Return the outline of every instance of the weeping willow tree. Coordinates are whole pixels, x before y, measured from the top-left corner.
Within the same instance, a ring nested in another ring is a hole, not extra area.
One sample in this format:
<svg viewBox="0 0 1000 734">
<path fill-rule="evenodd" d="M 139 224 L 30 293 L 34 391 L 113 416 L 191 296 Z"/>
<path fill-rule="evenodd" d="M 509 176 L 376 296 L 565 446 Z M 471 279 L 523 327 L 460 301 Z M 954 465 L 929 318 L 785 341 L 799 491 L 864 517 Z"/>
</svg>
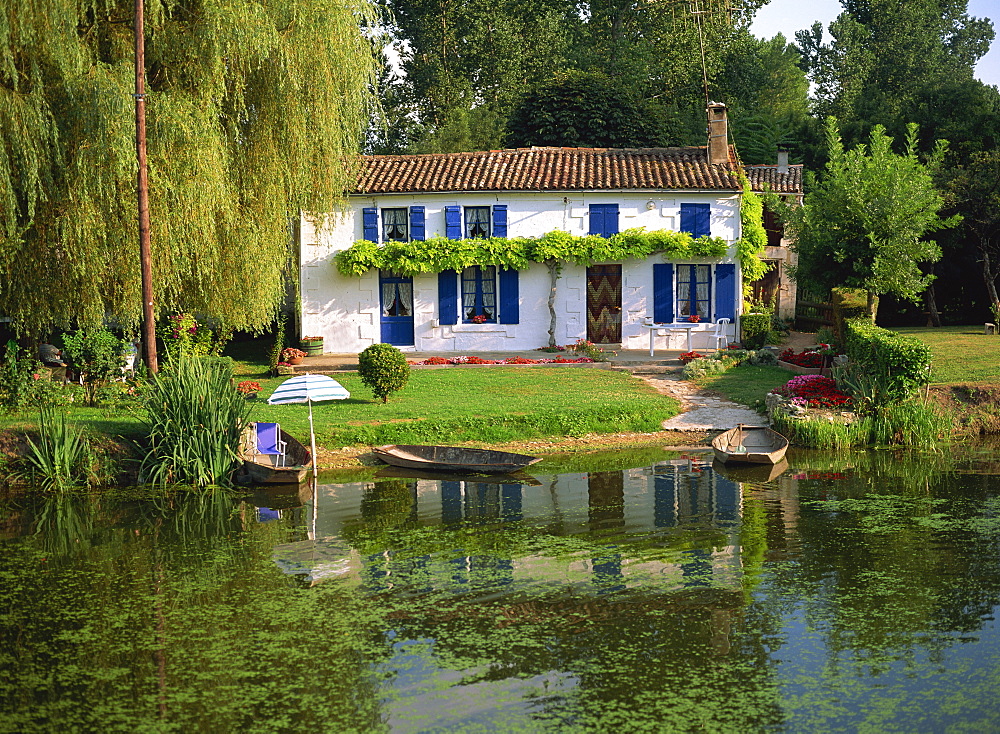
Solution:
<svg viewBox="0 0 1000 734">
<path fill-rule="evenodd" d="M 155 298 L 158 309 L 199 312 L 216 317 L 235 328 L 258 330 L 271 321 L 283 297 L 290 261 L 290 223 L 300 210 L 333 211 L 352 179 L 352 162 L 374 101 L 375 55 L 363 29 L 374 24 L 376 9 L 366 0 L 342 4 L 321 0 L 146 0 L 146 47 L 148 152 Z M 129 327 L 142 316 L 135 186 L 133 0 L 6 0 L 0 12 L 0 312 L 11 317 L 18 333 L 39 333 L 55 326 L 94 325 L 109 317 Z"/>
</svg>

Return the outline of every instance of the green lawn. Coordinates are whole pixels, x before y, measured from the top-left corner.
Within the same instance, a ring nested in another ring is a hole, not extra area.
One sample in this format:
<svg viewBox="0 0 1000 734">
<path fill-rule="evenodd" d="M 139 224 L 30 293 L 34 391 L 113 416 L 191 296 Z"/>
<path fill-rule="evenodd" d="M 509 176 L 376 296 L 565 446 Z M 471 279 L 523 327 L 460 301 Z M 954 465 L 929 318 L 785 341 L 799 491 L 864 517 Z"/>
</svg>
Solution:
<svg viewBox="0 0 1000 734">
<path fill-rule="evenodd" d="M 757 408 L 762 406 L 766 394 L 775 388 L 785 384 L 794 374 L 787 370 L 774 366 L 758 366 L 747 364 L 742 364 L 722 374 L 708 376 L 696 381 L 699 387 L 714 390 L 732 400 L 748 406 Z"/>
<path fill-rule="evenodd" d="M 983 334 L 982 324 L 976 326 L 920 327 L 901 327 L 892 329 L 900 333 L 917 337 L 931 348 L 933 358 L 931 380 L 935 384 L 984 381 L 1000 381 L 1000 336 Z"/>
<path fill-rule="evenodd" d="M 391 396 L 387 404 L 376 401 L 355 372 L 335 376 L 353 395 L 348 400 L 313 405 L 318 441 L 331 447 L 359 444 L 476 441 L 490 443 L 546 436 L 659 430 L 659 423 L 678 412 L 677 402 L 659 394 L 647 384 L 627 374 L 603 369 L 581 368 L 484 367 L 413 370 L 407 388 Z M 295 436 L 308 436 L 308 409 L 301 405 L 269 406 L 261 403 L 253 408 L 255 420 L 278 421 Z"/>
<path fill-rule="evenodd" d="M 678 413 L 678 402 L 657 392 L 646 383 L 623 372 L 584 367 L 498 367 L 413 369 L 406 389 L 392 395 L 387 405 L 375 400 L 356 372 L 334 375 L 352 394 L 348 400 L 314 404 L 313 409 L 318 444 L 329 448 L 384 443 L 440 443 L 470 441 L 490 443 L 554 436 L 580 436 L 588 433 L 651 432 L 659 430 L 662 421 Z M 252 379 L 260 382 L 262 390 L 252 409 L 251 420 L 280 422 L 283 428 L 304 442 L 308 440 L 308 413 L 306 405 L 267 406 L 266 398 L 286 377 L 266 378 L 262 352 L 248 354 L 244 345 L 235 345 L 237 380 Z M 142 435 L 142 424 L 136 411 L 74 408 L 69 411 L 70 418 L 100 433 L 137 438 Z M 32 428 L 37 413 L 0 417 L 0 428 Z"/>
</svg>

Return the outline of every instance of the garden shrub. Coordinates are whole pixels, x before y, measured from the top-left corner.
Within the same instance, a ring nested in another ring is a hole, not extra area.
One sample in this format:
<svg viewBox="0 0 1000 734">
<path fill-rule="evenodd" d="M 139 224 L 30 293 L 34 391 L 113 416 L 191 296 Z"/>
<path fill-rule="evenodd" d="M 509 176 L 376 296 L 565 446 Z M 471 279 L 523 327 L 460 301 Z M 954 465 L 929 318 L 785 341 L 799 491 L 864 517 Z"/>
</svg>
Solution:
<svg viewBox="0 0 1000 734">
<path fill-rule="evenodd" d="M 778 358 L 773 351 L 766 349 L 761 349 L 752 353 L 748 360 L 750 364 L 758 366 L 776 366 L 778 362 Z"/>
<path fill-rule="evenodd" d="M 868 318 L 856 318 L 845 321 L 845 351 L 854 367 L 867 375 L 868 381 L 877 384 L 880 389 L 880 402 L 896 401 L 913 394 L 919 387 L 927 384 L 929 380 L 931 360 L 930 347 L 914 337 L 905 336 L 874 325 Z"/>
<path fill-rule="evenodd" d="M 771 315 L 764 313 L 762 314 L 752 313 L 741 316 L 742 334 L 741 341 L 743 346 L 748 349 L 758 349 L 764 346 L 768 337 L 771 327 Z"/>
<path fill-rule="evenodd" d="M 691 380 L 702 378 L 711 375 L 721 374 L 727 372 L 731 367 L 735 366 L 735 362 L 730 360 L 709 358 L 700 358 L 689 362 L 683 369 L 682 374 L 684 379 Z"/>
<path fill-rule="evenodd" d="M 64 355 L 76 372 L 80 374 L 84 384 L 87 405 L 92 407 L 97 404 L 97 391 L 111 380 L 122 376 L 122 368 L 124 364 L 126 343 L 105 328 L 88 331 L 80 330 L 64 336 Z"/>
<path fill-rule="evenodd" d="M 26 350 L 21 350 L 14 340 L 7 342 L 4 359 L 0 364 L 0 404 L 15 411 L 20 410 L 32 403 L 36 385 L 48 372 L 37 359 L 30 356 Z"/>
<path fill-rule="evenodd" d="M 877 297 L 870 312 L 867 303 L 867 292 L 861 289 L 835 288 L 831 290 L 831 302 L 833 307 L 834 329 L 836 336 L 834 341 L 827 341 L 826 343 L 844 344 L 846 337 L 846 322 L 850 320 L 862 319 L 874 324 L 874 314 L 879 306 Z"/>
<path fill-rule="evenodd" d="M 410 367 L 402 352 L 398 349 L 388 344 L 373 344 L 359 354 L 359 375 L 363 383 L 370 388 L 376 398 L 381 398 L 383 403 L 387 403 L 389 394 L 401 390 L 408 383 Z"/>
</svg>

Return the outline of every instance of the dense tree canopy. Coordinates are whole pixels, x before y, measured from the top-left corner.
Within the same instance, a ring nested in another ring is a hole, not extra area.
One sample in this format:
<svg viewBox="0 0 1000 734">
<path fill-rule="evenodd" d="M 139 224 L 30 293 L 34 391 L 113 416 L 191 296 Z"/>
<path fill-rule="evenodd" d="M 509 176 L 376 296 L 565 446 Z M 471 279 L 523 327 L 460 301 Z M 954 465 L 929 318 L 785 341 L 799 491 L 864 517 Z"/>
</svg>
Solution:
<svg viewBox="0 0 1000 734">
<path fill-rule="evenodd" d="M 369 116 L 375 59 L 359 24 L 375 21 L 377 12 L 363 1 L 346 5 L 315 0 L 148 0 L 146 14 L 148 147 L 155 297 L 159 308 L 204 312 L 238 328 L 257 329 L 270 322 L 284 294 L 289 257 L 289 220 L 302 208 L 327 212 L 336 205 L 351 177 L 350 162 Z M 109 317 L 128 327 L 138 321 L 141 306 L 137 249 L 132 1 L 9 0 L 0 11 L 0 289 L 0 312 L 12 317 L 19 332 L 37 332 L 72 324 L 95 324 Z"/>
<path fill-rule="evenodd" d="M 523 97 L 536 98 L 573 74 L 598 75 L 610 79 L 622 98 L 638 108 L 644 132 L 653 127 L 663 144 L 703 143 L 705 123 L 701 52 L 703 46 L 708 76 L 713 81 L 726 67 L 722 52 L 734 43 L 753 44 L 747 28 L 762 0 L 703 0 L 695 5 L 685 0 L 643 3 L 632 0 L 592 0 L 580 4 L 574 0 L 514 0 L 461 2 L 420 0 L 383 0 L 387 15 L 395 20 L 389 31 L 399 49 L 401 73 L 392 76 L 384 98 L 391 103 L 386 134 L 373 134 L 372 152 L 444 152 L 496 148 L 508 135 L 512 140 L 530 138 L 507 119 Z M 554 110 L 554 116 L 573 114 L 571 108 Z M 801 105 L 805 105 L 805 85 L 801 85 Z M 710 90 L 728 95 L 711 82 Z M 699 18 L 704 45 L 699 41 Z M 705 15 L 691 14 L 696 7 Z"/>
<path fill-rule="evenodd" d="M 974 103 L 975 96 L 992 97 L 989 88 L 973 79 L 974 64 L 987 52 L 994 35 L 991 21 L 968 16 L 966 0 L 841 0 L 845 11 L 828 27 L 832 40 L 826 44 L 821 23 L 796 34 L 806 69 L 815 87 L 817 115 L 835 115 L 840 121 L 846 138 L 853 143 L 865 139 L 875 124 L 882 124 L 892 135 L 903 136 L 907 122 L 919 121 L 924 149 L 929 150 L 942 130 L 927 131 L 928 123 L 937 128 L 958 118 L 975 117 L 983 103 Z M 932 104 L 934 121 L 914 119 L 914 113 Z M 949 140 L 955 145 L 959 139 L 949 130 Z"/>
</svg>

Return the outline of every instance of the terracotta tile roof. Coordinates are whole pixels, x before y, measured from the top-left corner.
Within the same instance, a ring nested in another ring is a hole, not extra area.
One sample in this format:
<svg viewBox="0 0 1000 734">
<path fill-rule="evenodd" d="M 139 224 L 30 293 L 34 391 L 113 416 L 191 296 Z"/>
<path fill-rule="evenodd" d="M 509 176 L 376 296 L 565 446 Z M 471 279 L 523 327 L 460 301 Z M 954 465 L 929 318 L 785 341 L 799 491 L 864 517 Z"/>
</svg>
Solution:
<svg viewBox="0 0 1000 734">
<path fill-rule="evenodd" d="M 708 164 L 706 147 L 637 149 L 613 149 L 534 147 L 532 148 L 460 153 L 395 156 L 363 156 L 356 194 L 381 194 L 411 192 L 490 191 L 574 191 L 589 190 L 678 189 L 737 190 L 741 187 L 734 173 L 736 165 L 732 149 L 728 164 L 714 165 Z"/>
<path fill-rule="evenodd" d="M 787 173 L 779 173 L 777 165 L 754 165 L 744 167 L 753 191 L 760 192 L 764 191 L 765 184 L 775 193 L 803 193 L 803 165 L 789 165 Z"/>
</svg>

